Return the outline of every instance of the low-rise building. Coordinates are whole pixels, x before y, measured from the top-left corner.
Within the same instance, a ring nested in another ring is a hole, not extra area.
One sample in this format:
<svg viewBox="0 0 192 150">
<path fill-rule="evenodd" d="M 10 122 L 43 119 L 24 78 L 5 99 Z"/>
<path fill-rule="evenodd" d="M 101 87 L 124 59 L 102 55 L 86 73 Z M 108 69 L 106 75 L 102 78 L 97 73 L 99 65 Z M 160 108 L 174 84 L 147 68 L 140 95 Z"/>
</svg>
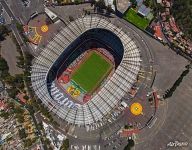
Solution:
<svg viewBox="0 0 192 150">
<path fill-rule="evenodd" d="M 143 3 L 138 9 L 138 13 L 145 17 L 151 12 L 151 10 L 148 6 L 147 8 Z"/>
</svg>

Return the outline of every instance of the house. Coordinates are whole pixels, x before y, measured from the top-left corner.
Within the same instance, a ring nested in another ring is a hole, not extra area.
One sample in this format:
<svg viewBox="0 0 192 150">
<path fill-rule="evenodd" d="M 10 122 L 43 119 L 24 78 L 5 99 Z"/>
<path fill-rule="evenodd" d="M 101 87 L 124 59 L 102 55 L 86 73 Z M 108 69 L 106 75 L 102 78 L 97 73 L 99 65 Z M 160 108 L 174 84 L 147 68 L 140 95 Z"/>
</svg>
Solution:
<svg viewBox="0 0 192 150">
<path fill-rule="evenodd" d="M 6 106 L 4 102 L 1 100 L 0 101 L 0 110 L 5 110 Z"/>
<path fill-rule="evenodd" d="M 161 29 L 161 26 L 159 25 L 158 25 L 154 26 L 155 35 L 154 33 L 154 35 L 157 39 L 162 40 L 163 36 Z"/>
<path fill-rule="evenodd" d="M 164 12 L 159 15 L 161 15 L 162 21 L 166 21 L 166 13 Z"/>
<path fill-rule="evenodd" d="M 145 0 L 136 0 L 137 1 L 137 5 L 139 8 L 142 4 L 143 6 L 143 1 Z"/>
<path fill-rule="evenodd" d="M 169 16 L 170 14 L 170 9 L 168 8 L 166 8 L 165 11 L 166 16 Z"/>
<path fill-rule="evenodd" d="M 169 20 L 170 25 L 172 30 L 177 33 L 180 32 L 179 28 L 177 26 L 175 21 L 173 17 L 171 16 Z"/>
<path fill-rule="evenodd" d="M 123 14 L 131 5 L 131 2 L 128 0 L 118 0 L 116 1 L 117 9 L 117 10 Z"/>
<path fill-rule="evenodd" d="M 165 6 L 169 8 L 171 7 L 171 2 L 169 0 L 165 0 Z"/>
<path fill-rule="evenodd" d="M 23 104 L 26 104 L 27 100 L 24 98 L 25 94 L 23 93 L 18 93 L 16 97 L 17 97 L 19 101 Z"/>
<path fill-rule="evenodd" d="M 157 3 L 160 4 L 162 3 L 162 0 L 157 0 Z"/>
<path fill-rule="evenodd" d="M 138 12 L 138 13 L 145 17 L 150 13 L 151 9 L 147 7 L 143 4 L 139 7 Z"/>
</svg>

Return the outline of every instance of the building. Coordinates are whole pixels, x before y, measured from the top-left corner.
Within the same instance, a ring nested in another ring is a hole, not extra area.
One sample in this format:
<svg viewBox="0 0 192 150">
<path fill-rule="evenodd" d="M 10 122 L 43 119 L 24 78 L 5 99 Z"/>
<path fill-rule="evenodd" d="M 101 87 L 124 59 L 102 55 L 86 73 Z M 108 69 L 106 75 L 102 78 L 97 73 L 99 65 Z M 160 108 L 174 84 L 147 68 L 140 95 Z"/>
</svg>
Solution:
<svg viewBox="0 0 192 150">
<path fill-rule="evenodd" d="M 138 12 L 138 13 L 145 17 L 150 13 L 151 9 L 147 7 L 143 4 L 139 7 Z"/>
<path fill-rule="evenodd" d="M 162 3 L 162 0 L 157 0 L 157 3 L 160 4 Z"/>
<path fill-rule="evenodd" d="M 85 16 L 85 17 L 77 19 L 61 30 L 48 44 L 41 53 L 35 60 L 32 66 L 31 76 L 32 86 L 36 94 L 42 101 L 44 105 L 48 107 L 48 109 L 54 113 L 61 119 L 67 123 L 83 127 L 86 127 L 90 125 L 98 125 L 98 126 L 106 124 L 111 114 L 121 103 L 122 98 L 127 94 L 135 82 L 136 82 L 141 63 L 140 51 L 134 41 L 126 33 L 108 21 L 102 18 L 94 16 Z M 111 48 L 111 53 L 116 56 L 115 62 L 116 66 L 114 73 L 109 76 L 105 80 L 100 87 L 98 91 L 94 93 L 89 101 L 82 105 L 78 103 L 65 93 L 62 93 L 55 82 L 56 77 L 54 73 L 58 71 L 59 64 L 64 61 L 69 63 L 68 56 L 74 54 L 77 58 L 73 58 L 76 60 L 81 54 L 87 50 L 81 45 L 86 41 L 88 41 L 92 39 L 95 41 L 90 45 L 93 47 L 102 43 L 104 45 Z M 76 51 L 72 50 L 76 49 Z"/>
<path fill-rule="evenodd" d="M 51 11 L 51 10 L 46 7 L 45 8 L 45 12 L 50 19 L 55 23 L 59 21 L 59 19 L 56 14 Z"/>
<path fill-rule="evenodd" d="M 0 100 L 0 110 L 4 110 L 6 107 L 5 103 L 4 102 Z"/>
<path fill-rule="evenodd" d="M 131 2 L 128 0 L 118 0 L 116 1 L 117 9 L 117 10 L 123 14 L 131 5 Z"/>
</svg>

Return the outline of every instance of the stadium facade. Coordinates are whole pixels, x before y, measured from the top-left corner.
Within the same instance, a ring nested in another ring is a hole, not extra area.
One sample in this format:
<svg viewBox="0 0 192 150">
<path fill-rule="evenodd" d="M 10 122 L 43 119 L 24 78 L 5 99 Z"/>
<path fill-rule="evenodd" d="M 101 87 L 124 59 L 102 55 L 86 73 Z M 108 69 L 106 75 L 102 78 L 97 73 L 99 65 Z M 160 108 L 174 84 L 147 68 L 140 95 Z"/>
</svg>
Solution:
<svg viewBox="0 0 192 150">
<path fill-rule="evenodd" d="M 138 73 L 140 71 L 141 61 L 140 51 L 135 43 L 127 34 L 107 20 L 96 16 L 85 16 L 85 17 L 76 19 L 75 21 L 71 22 L 58 33 L 46 46 L 35 60 L 32 66 L 31 75 L 32 87 L 36 94 L 46 107 L 60 118 L 69 123 L 70 124 L 74 124 L 80 126 L 85 126 L 97 123 L 105 124 L 108 119 L 110 114 L 120 105 L 122 99 L 130 90 L 137 79 Z M 65 61 L 67 67 L 69 64 L 87 49 L 80 49 L 78 53 L 73 51 L 78 44 L 88 40 L 93 40 L 110 48 L 110 52 L 113 56 L 115 61 L 115 71 L 105 82 L 100 88 L 100 90 L 92 96 L 91 100 L 82 105 L 76 103 L 66 94 L 61 92 L 54 82 L 56 77 L 59 66 Z M 67 57 L 72 54 L 76 55 L 72 60 Z"/>
</svg>

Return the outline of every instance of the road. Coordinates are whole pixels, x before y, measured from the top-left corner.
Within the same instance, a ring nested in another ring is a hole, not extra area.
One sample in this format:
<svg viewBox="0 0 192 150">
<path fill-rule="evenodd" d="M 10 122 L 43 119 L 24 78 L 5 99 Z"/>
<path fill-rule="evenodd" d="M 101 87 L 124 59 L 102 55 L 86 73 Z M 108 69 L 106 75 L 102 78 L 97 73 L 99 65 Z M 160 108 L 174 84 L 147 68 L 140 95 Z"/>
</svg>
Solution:
<svg viewBox="0 0 192 150">
<path fill-rule="evenodd" d="M 39 13 L 44 11 L 44 7 L 43 5 L 44 1 L 42 0 L 30 0 L 30 4 L 29 7 L 27 7 L 23 6 L 22 1 L 23 0 L 6 0 L 7 2 L 7 3 L 11 9 L 14 13 L 17 18 L 24 24 L 26 24 L 30 18 L 31 14 L 35 12 L 35 11 L 39 12 Z"/>
<path fill-rule="evenodd" d="M 192 126 L 191 119 L 192 121 L 192 116 L 188 114 L 192 114 L 192 101 L 191 103 L 192 97 L 191 93 L 192 91 L 192 85 L 191 81 L 192 75 L 192 70 L 190 70 L 189 74 L 185 77 L 179 87 L 177 88 L 172 97 L 171 97 L 166 100 L 168 103 L 168 109 L 166 115 L 166 117 L 159 131 L 152 137 L 148 138 L 146 137 L 145 141 L 140 142 L 136 145 L 135 149 L 142 149 L 159 150 L 172 149 L 187 150 L 191 150 L 192 148 L 192 129 L 191 131 Z M 175 142 L 177 141 L 182 142 L 186 142 L 188 146 L 180 146 L 174 147 L 168 146 L 169 142 Z M 180 72 L 182 72 L 181 68 L 179 67 Z"/>
<path fill-rule="evenodd" d="M 0 1 L 4 9 L 7 13 L 11 19 L 11 23 L 10 27 L 21 48 L 22 51 L 24 52 L 28 52 L 32 54 L 32 56 L 33 54 L 34 56 L 33 51 L 23 40 L 16 26 L 17 23 L 21 21 L 17 18 L 15 16 L 5 1 L 6 0 L 2 0 Z"/>
</svg>

